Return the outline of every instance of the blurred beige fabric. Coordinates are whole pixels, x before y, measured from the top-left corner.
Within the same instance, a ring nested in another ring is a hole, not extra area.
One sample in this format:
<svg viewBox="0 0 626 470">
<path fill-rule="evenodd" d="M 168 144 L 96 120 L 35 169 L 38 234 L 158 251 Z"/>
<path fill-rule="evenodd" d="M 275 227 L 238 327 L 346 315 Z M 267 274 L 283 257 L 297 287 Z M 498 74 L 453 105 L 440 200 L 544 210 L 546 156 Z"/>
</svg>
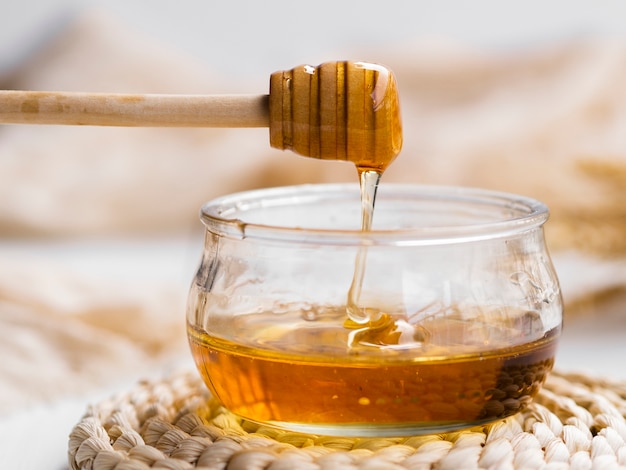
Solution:
<svg viewBox="0 0 626 470">
<path fill-rule="evenodd" d="M 626 45 L 577 41 L 500 55 L 468 51 L 456 46 L 429 43 L 408 45 L 395 49 L 384 62 L 395 72 L 400 87 L 405 129 L 405 148 L 382 181 L 479 186 L 530 195 L 546 202 L 553 213 L 546 232 L 553 252 L 563 256 L 570 304 L 626 285 L 623 258 L 626 246 Z M 356 181 L 356 171 L 345 163 L 321 162 L 270 149 L 267 129 L 158 129 L 34 126 L 5 126 L 0 128 L 0 237 L 51 239 L 97 236 L 133 237 L 183 234 L 199 229 L 197 214 L 202 202 L 217 195 L 264 186 L 327 181 Z M 100 387 L 113 378 L 148 368 L 186 351 L 181 308 L 185 297 L 180 287 L 149 282 L 136 284 L 82 278 L 58 265 L 48 266 L 15 258 L 0 260 L 0 336 L 0 414 L 18 405 Z M 155 43 L 109 17 L 96 13 L 78 17 L 41 49 L 0 77 L 2 89 L 175 93 L 216 93 L 228 87 L 227 79 L 191 57 Z M 256 90 L 240 90 L 244 93 L 267 93 L 270 70 Z M 577 275 L 583 266 L 592 283 Z M 360 59 L 369 60 L 368 51 L 356 51 Z M 151 338 L 139 334 L 149 329 Z"/>
</svg>

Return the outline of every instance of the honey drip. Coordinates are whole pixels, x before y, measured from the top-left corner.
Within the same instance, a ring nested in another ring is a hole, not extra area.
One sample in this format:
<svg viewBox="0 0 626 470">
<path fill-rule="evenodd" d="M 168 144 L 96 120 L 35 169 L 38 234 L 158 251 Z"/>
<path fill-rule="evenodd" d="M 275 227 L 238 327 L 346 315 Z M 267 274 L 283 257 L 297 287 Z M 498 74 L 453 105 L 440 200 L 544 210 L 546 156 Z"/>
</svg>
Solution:
<svg viewBox="0 0 626 470">
<path fill-rule="evenodd" d="M 395 78 L 392 72 L 382 65 L 363 62 L 338 61 L 325 63 L 318 66 L 305 65 L 272 74 L 270 81 L 270 144 L 275 148 L 291 150 L 298 154 L 320 159 L 343 160 L 353 163 L 358 170 L 361 190 L 362 208 L 362 231 L 370 231 L 377 188 L 382 174 L 398 155 L 402 146 L 402 130 L 399 100 Z M 367 247 L 361 246 L 357 255 L 352 283 L 348 293 L 347 312 L 349 321 L 359 324 L 366 324 L 377 317 L 377 313 L 359 305 L 366 265 Z"/>
<path fill-rule="evenodd" d="M 359 304 L 366 267 L 367 253 L 367 246 L 360 246 L 357 254 L 352 282 L 348 293 L 346 309 L 349 320 L 357 324 L 364 324 L 376 317 L 375 313 L 366 308 L 361 307 Z M 376 171 L 370 170 L 363 171 L 359 169 L 360 179 L 361 205 L 362 217 L 362 231 L 367 231 L 371 230 L 373 220 L 376 194 L 382 173 Z"/>
</svg>

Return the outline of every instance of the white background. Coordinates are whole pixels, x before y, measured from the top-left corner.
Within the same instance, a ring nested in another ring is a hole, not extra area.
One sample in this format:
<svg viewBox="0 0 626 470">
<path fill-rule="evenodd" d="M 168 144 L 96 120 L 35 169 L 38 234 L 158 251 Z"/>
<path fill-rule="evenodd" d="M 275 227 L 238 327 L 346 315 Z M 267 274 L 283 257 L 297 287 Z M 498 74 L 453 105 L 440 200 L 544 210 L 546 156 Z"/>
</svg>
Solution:
<svg viewBox="0 0 626 470">
<path fill-rule="evenodd" d="M 0 16 L 0 67 L 10 64 L 21 56 L 26 49 L 34 47 L 76 12 L 93 7 L 109 11 L 137 30 L 209 63 L 212 68 L 244 81 L 260 72 L 263 77 L 274 71 L 292 67 L 301 63 L 318 63 L 328 59 L 337 60 L 337 54 L 358 46 L 361 51 L 366 45 L 376 51 L 427 38 L 445 39 L 480 48 L 512 48 L 583 36 L 626 36 L 626 3 L 622 0 L 526 0 L 522 1 L 480 0 L 320 0 L 306 2 L 293 0 L 242 0 L 236 1 L 192 0 L 90 0 L 21 0 L 4 2 Z"/>
</svg>

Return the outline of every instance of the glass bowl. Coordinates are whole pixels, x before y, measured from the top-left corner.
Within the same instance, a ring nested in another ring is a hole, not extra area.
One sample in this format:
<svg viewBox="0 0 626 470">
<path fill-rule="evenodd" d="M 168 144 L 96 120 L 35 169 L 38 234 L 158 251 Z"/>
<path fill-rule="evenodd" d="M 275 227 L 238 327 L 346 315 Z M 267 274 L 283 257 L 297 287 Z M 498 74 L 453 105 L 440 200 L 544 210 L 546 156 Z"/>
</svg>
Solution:
<svg viewBox="0 0 626 470">
<path fill-rule="evenodd" d="M 187 328 L 190 346 L 198 370 L 213 395 L 228 409 L 246 420 L 299 432 L 343 436 L 403 436 L 456 430 L 502 419 L 523 409 L 538 391 L 552 367 L 562 323 L 562 303 L 559 285 L 544 239 L 543 226 L 548 217 L 548 208 L 536 199 L 472 188 L 385 184 L 379 187 L 372 231 L 362 232 L 360 194 L 358 184 L 322 184 L 262 189 L 225 196 L 203 205 L 201 219 L 206 229 L 202 258 L 188 295 Z"/>
</svg>

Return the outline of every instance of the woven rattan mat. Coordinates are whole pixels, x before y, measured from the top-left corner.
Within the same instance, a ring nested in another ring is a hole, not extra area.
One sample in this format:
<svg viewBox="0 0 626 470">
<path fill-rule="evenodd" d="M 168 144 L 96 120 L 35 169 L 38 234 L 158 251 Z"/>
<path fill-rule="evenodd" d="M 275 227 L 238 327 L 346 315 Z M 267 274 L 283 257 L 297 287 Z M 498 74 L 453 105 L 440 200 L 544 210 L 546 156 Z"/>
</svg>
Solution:
<svg viewBox="0 0 626 470">
<path fill-rule="evenodd" d="M 535 401 L 524 411 L 503 421 L 458 432 L 403 438 L 351 438 L 321 437 L 274 430 L 243 422 L 221 408 L 213 401 L 195 373 L 183 372 L 159 381 L 142 381 L 128 392 L 89 407 L 85 415 L 73 429 L 69 438 L 68 457 L 71 469 L 116 470 L 141 470 L 149 468 L 186 469 L 190 468 L 223 469 L 315 470 L 320 469 L 390 469 L 603 469 L 626 468 L 626 382 L 611 382 L 578 375 L 553 372 Z"/>
</svg>

